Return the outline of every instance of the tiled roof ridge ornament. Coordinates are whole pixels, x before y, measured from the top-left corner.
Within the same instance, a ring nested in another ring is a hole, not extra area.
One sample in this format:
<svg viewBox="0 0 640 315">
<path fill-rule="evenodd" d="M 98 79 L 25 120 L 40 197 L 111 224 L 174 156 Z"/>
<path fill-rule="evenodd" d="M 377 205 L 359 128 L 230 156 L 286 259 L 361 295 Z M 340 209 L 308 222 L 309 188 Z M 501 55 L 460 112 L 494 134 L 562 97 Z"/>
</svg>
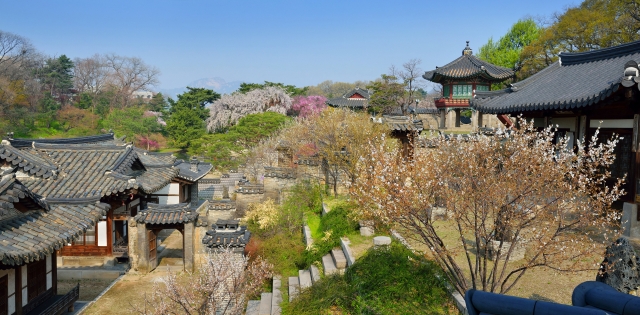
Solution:
<svg viewBox="0 0 640 315">
<path fill-rule="evenodd" d="M 469 41 L 466 41 L 466 47 L 463 49 L 462 54 L 464 56 L 468 55 L 472 55 L 473 53 L 473 52 L 469 45 Z"/>
<path fill-rule="evenodd" d="M 632 60 L 626 62 L 621 83 L 624 87 L 631 87 L 637 83 L 640 83 L 640 70 L 636 61 Z M 637 87 L 640 89 L 640 86 Z"/>
</svg>

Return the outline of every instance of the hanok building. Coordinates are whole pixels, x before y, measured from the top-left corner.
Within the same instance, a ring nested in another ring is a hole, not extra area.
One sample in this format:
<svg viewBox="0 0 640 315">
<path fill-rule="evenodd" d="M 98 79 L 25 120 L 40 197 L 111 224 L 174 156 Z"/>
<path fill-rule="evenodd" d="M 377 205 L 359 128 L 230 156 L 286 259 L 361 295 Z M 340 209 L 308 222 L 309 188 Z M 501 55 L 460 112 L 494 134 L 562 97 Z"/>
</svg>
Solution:
<svg viewBox="0 0 640 315">
<path fill-rule="evenodd" d="M 73 310 L 73 304 L 78 298 L 80 288 L 76 287 L 64 295 L 57 295 L 57 270 L 56 261 L 57 251 L 81 235 L 89 228 L 94 226 L 110 209 L 109 205 L 101 202 L 97 199 L 78 202 L 69 202 L 54 198 L 48 200 L 34 193 L 16 178 L 16 174 L 6 167 L 7 148 L 2 148 L 2 157 L 5 161 L 0 182 L 0 314 L 59 314 L 67 310 Z M 23 169 L 34 165 L 23 165 Z"/>
<path fill-rule="evenodd" d="M 640 136 L 640 95 L 639 91 L 640 73 L 637 63 L 640 59 L 640 41 L 609 48 L 581 53 L 561 53 L 556 62 L 534 75 L 503 90 L 488 92 L 478 92 L 471 104 L 477 111 L 488 114 L 509 115 L 520 115 L 529 120 L 533 119 L 535 126 L 541 128 L 551 125 L 558 126 L 559 136 L 565 135 L 572 139 L 581 139 L 587 143 L 599 127 L 598 141 L 610 138 L 614 133 L 620 135 L 620 141 L 615 150 L 616 159 L 610 169 L 612 181 L 627 174 L 625 187 L 623 223 L 627 224 L 625 231 L 628 235 L 640 237 L 640 217 L 636 206 L 640 203 Z"/>
<path fill-rule="evenodd" d="M 337 98 L 331 98 L 326 101 L 326 105 L 333 107 L 343 107 L 348 108 L 354 110 L 366 110 L 371 94 L 368 90 L 357 87 L 356 88 L 346 93 L 342 96 Z"/>
<path fill-rule="evenodd" d="M 128 219 L 137 215 L 140 210 L 147 209 L 147 202 L 160 201 L 158 196 L 151 195 L 178 181 L 180 185 L 177 194 L 177 202 L 190 201 L 197 205 L 197 189 L 185 188 L 181 186 L 193 185 L 201 175 L 201 170 L 191 171 L 192 164 L 179 161 L 170 156 L 155 155 L 132 147 L 114 138 L 113 133 L 97 136 L 63 139 L 5 139 L 0 146 L 0 163 L 4 172 L 14 173 L 17 179 L 31 192 L 51 205 L 55 204 L 64 211 L 78 209 L 78 213 L 69 213 L 67 220 L 75 221 L 93 217 L 95 203 L 104 204 L 107 210 L 100 214 L 94 223 L 84 226 L 81 233 L 68 240 L 64 245 L 56 249 L 56 265 L 100 265 L 113 263 L 115 259 L 121 257 L 128 258 Z M 210 165 L 202 165 L 202 172 L 208 172 Z M 64 222 L 50 222 L 54 225 Z M 167 198 L 166 203 L 174 201 Z"/>
<path fill-rule="evenodd" d="M 461 111 L 471 109 L 469 100 L 472 99 L 476 92 L 485 91 L 490 91 L 492 84 L 498 83 L 514 77 L 514 71 L 509 69 L 494 65 L 475 57 L 467 41 L 466 47 L 464 48 L 460 57 L 442 67 L 438 67 L 434 70 L 426 72 L 423 76 L 424 79 L 441 84 L 443 93 L 442 97 L 435 99 L 435 105 L 440 114 L 440 129 L 451 129 L 461 126 Z M 471 120 L 473 129 L 484 126 L 489 121 L 483 121 L 483 115 L 473 111 Z M 502 120 L 507 117 L 497 117 Z"/>
</svg>

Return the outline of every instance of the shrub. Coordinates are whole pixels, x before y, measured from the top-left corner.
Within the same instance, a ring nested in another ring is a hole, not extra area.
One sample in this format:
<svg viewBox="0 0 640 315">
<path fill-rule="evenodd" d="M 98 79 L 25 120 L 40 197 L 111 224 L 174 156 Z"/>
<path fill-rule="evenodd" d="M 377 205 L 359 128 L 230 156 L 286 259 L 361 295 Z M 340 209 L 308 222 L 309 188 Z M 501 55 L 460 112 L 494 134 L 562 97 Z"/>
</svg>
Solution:
<svg viewBox="0 0 640 315">
<path fill-rule="evenodd" d="M 319 260 L 332 249 L 340 246 L 340 238 L 346 235 L 354 233 L 357 229 L 357 223 L 349 217 L 350 208 L 340 205 L 332 210 L 328 213 L 320 218 L 320 230 L 323 236 L 319 239 L 315 239 L 313 246 L 306 249 L 304 253 L 301 268 L 306 268 L 314 262 Z"/>
<path fill-rule="evenodd" d="M 336 312 L 347 314 L 448 314 L 453 307 L 446 290 L 443 273 L 435 263 L 415 255 L 403 246 L 395 242 L 391 246 L 373 247 L 342 275 L 323 278 L 309 289 L 304 291 L 293 301 L 283 307 L 283 314 L 322 314 Z"/>
</svg>

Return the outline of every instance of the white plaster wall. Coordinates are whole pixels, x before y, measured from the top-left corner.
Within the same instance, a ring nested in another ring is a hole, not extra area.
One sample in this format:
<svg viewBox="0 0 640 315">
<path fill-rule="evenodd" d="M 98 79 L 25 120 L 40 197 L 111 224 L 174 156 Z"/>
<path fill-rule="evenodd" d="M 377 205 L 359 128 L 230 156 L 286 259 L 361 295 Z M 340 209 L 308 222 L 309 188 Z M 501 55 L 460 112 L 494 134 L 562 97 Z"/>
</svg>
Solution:
<svg viewBox="0 0 640 315">
<path fill-rule="evenodd" d="M 633 119 L 609 119 L 599 120 L 594 119 L 590 120 L 590 128 L 599 128 L 597 127 L 604 128 L 633 128 Z"/>
<path fill-rule="evenodd" d="M 558 124 L 558 128 L 563 128 L 563 129 L 567 128 L 571 130 L 569 131 L 575 132 L 577 120 L 577 117 L 569 117 L 557 118 L 553 117 L 551 121 L 554 127 Z"/>
<path fill-rule="evenodd" d="M 98 246 L 107 246 L 107 222 L 105 221 L 99 221 L 97 225 L 98 227 Z"/>
<path fill-rule="evenodd" d="M 159 196 L 159 204 L 178 204 L 179 202 L 179 196 L 175 195 L 177 196 Z"/>
<path fill-rule="evenodd" d="M 21 284 L 23 285 L 22 292 L 22 305 L 24 306 L 28 304 L 28 300 L 27 281 L 27 266 L 23 264 L 21 271 L 21 277 L 22 281 Z"/>
<path fill-rule="evenodd" d="M 161 189 L 154 193 L 154 194 L 159 195 L 176 194 L 177 196 L 179 193 L 179 183 L 171 183 L 165 186 Z"/>
</svg>

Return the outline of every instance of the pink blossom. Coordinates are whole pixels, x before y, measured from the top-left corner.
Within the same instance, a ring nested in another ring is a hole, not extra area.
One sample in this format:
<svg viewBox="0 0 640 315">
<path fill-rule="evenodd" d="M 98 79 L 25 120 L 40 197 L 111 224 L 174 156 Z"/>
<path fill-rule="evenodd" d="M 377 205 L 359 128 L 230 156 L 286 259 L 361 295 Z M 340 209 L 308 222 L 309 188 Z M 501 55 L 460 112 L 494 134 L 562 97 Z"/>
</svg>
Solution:
<svg viewBox="0 0 640 315">
<path fill-rule="evenodd" d="M 326 106 L 326 97 L 322 96 L 314 95 L 309 96 L 295 96 L 292 105 L 292 110 L 297 113 L 301 117 L 307 117 L 315 115 L 321 112 Z"/>
</svg>

